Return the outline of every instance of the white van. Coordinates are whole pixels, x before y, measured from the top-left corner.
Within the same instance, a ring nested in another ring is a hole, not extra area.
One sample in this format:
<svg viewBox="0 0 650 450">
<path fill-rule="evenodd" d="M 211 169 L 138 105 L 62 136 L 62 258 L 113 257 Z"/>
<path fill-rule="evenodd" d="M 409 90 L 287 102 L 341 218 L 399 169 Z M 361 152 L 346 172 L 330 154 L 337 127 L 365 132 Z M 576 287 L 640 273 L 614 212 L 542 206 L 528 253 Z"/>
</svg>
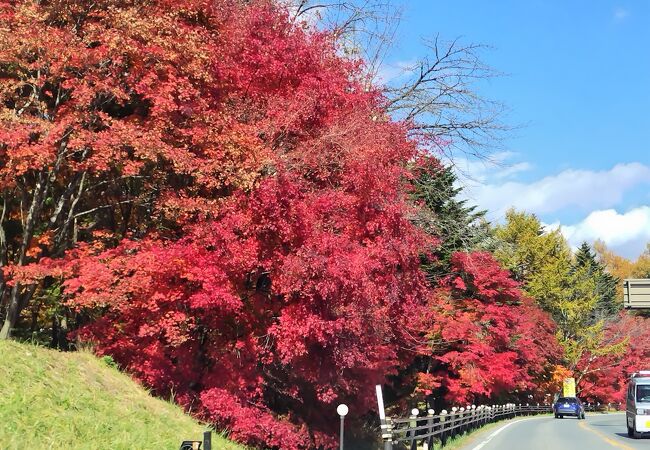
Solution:
<svg viewBox="0 0 650 450">
<path fill-rule="evenodd" d="M 626 400 L 626 415 L 628 436 L 636 438 L 640 437 L 640 433 L 646 433 L 650 432 L 650 371 L 641 371 L 632 375 L 628 384 Z"/>
</svg>

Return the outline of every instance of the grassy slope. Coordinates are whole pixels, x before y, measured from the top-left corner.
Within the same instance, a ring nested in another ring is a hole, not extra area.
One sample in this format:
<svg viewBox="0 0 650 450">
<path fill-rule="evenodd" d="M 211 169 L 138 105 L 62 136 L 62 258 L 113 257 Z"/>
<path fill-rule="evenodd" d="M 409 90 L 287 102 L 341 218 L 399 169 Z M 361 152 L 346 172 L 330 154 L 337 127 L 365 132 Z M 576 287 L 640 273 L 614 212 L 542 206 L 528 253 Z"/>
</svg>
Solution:
<svg viewBox="0 0 650 450">
<path fill-rule="evenodd" d="M 181 409 L 167 402 L 151 397 L 145 390 L 126 375 L 114 369 L 87 352 L 63 353 L 24 344 L 0 341 L 0 449 L 7 449 L 157 449 L 178 449 L 183 439 L 201 439 L 205 427 L 183 413 Z M 234 450 L 242 448 L 213 433 L 213 448 Z"/>
</svg>

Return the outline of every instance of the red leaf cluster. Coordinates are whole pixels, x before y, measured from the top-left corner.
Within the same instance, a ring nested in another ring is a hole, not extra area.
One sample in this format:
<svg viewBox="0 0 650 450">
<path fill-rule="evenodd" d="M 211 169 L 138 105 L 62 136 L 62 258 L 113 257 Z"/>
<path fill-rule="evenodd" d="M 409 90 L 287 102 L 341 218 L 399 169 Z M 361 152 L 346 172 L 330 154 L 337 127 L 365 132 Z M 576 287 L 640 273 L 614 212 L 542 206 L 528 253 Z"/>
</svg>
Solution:
<svg viewBox="0 0 650 450">
<path fill-rule="evenodd" d="M 74 295 L 73 305 L 86 308 L 107 308 L 106 313 L 80 332 L 83 338 L 96 341 L 99 353 L 107 353 L 161 395 L 174 391 L 177 400 L 233 431 L 233 436 L 254 444 L 299 448 L 310 440 L 300 424 L 308 423 L 318 444 L 317 432 L 328 432 L 323 413 L 345 398 L 362 413 L 373 407 L 372 384 L 384 382 L 386 376 L 408 362 L 409 355 L 398 349 L 411 338 L 403 332 L 402 322 L 424 310 L 425 287 L 419 268 L 419 250 L 426 242 L 405 218 L 404 205 L 390 199 L 390 191 L 380 203 L 369 205 L 361 193 L 341 190 L 311 190 L 308 183 L 279 175 L 261 182 L 250 195 L 236 195 L 216 219 L 193 227 L 185 238 L 173 243 L 148 240 L 141 242 L 127 241 L 115 249 L 76 261 L 76 277 L 66 281 L 66 292 Z M 268 410 L 289 414 L 284 420 L 270 414 Z M 262 414 L 265 422 L 247 420 Z"/>
<path fill-rule="evenodd" d="M 613 352 L 603 355 L 588 353 L 584 355 L 578 365 L 578 369 L 583 375 L 578 384 L 582 397 L 591 402 L 612 403 L 625 403 L 625 394 L 629 378 L 632 374 L 641 370 L 650 370 L 650 319 L 642 316 L 637 316 L 627 313 L 621 313 L 617 320 L 610 323 L 606 330 L 603 345 L 609 345 L 620 343 L 624 344 L 621 351 Z"/>
<path fill-rule="evenodd" d="M 431 372 L 446 392 L 445 398 L 449 403 L 485 402 L 505 394 L 524 393 L 543 397 L 544 393 L 536 391 L 542 377 L 547 376 L 552 369 L 552 363 L 562 355 L 553 333 L 555 328 L 552 320 L 521 292 L 516 281 L 511 279 L 508 271 L 501 268 L 489 252 L 455 253 L 452 258 L 452 274 L 447 277 L 438 291 L 434 307 L 436 320 L 433 325 L 431 338 L 434 343 L 433 366 Z"/>
</svg>

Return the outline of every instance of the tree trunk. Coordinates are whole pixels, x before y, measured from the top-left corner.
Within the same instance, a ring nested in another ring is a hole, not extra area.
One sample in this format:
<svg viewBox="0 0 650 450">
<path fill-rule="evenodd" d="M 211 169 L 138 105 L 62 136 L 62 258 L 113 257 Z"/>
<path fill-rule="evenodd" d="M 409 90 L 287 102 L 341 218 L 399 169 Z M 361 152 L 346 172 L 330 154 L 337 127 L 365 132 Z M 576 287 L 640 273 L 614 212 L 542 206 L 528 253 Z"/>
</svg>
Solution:
<svg viewBox="0 0 650 450">
<path fill-rule="evenodd" d="M 21 311 L 23 310 L 34 294 L 38 285 L 34 284 L 22 295 L 19 292 L 19 285 L 15 285 L 12 289 L 6 317 L 2 328 L 0 331 L 0 340 L 5 340 L 11 338 L 12 332 L 20 316 Z"/>
<path fill-rule="evenodd" d="M 11 338 L 12 331 L 16 324 L 20 313 L 20 301 L 18 293 L 18 287 L 17 285 L 12 288 L 9 303 L 5 320 L 2 328 L 0 331 L 0 340 L 5 340 Z"/>
<path fill-rule="evenodd" d="M 4 314 L 5 308 L 5 294 L 7 286 L 6 286 L 4 274 L 2 267 L 7 265 L 7 248 L 6 235 L 4 229 L 4 221 L 6 214 L 7 205 L 6 204 L 6 199 L 7 198 L 3 197 L 3 206 L 2 213 L 0 216 L 0 314 Z"/>
<path fill-rule="evenodd" d="M 26 259 L 26 252 L 34 233 L 36 219 L 42 208 L 43 198 L 46 192 L 47 172 L 41 171 L 38 181 L 35 187 L 30 208 L 23 227 L 23 237 L 17 260 L 17 266 L 24 266 Z M 35 286 L 26 293 L 26 297 L 21 298 L 20 292 L 21 286 L 16 283 L 11 291 L 6 317 L 2 328 L 0 331 L 0 340 L 4 340 L 9 339 L 20 315 L 21 310 L 25 307 L 35 290 Z"/>
<path fill-rule="evenodd" d="M 69 351 L 68 332 L 68 314 L 65 310 L 62 315 L 54 314 L 52 321 L 52 335 L 51 333 L 52 340 L 50 346 L 51 348 L 55 348 L 64 351 Z"/>
</svg>

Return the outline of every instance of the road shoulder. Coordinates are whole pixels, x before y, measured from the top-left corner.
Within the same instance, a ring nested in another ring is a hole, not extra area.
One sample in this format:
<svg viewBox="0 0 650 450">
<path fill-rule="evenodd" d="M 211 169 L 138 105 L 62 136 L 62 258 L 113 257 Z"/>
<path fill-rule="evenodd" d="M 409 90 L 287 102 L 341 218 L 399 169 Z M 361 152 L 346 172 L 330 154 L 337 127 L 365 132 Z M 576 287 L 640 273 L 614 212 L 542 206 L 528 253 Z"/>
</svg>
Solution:
<svg viewBox="0 0 650 450">
<path fill-rule="evenodd" d="M 445 447 L 446 450 L 472 450 L 480 448 L 488 443 L 493 437 L 497 435 L 503 430 L 517 423 L 526 421 L 551 417 L 550 413 L 541 415 L 528 417 L 520 417 L 504 420 L 490 424 L 480 429 L 466 435 L 462 436 Z"/>
</svg>

